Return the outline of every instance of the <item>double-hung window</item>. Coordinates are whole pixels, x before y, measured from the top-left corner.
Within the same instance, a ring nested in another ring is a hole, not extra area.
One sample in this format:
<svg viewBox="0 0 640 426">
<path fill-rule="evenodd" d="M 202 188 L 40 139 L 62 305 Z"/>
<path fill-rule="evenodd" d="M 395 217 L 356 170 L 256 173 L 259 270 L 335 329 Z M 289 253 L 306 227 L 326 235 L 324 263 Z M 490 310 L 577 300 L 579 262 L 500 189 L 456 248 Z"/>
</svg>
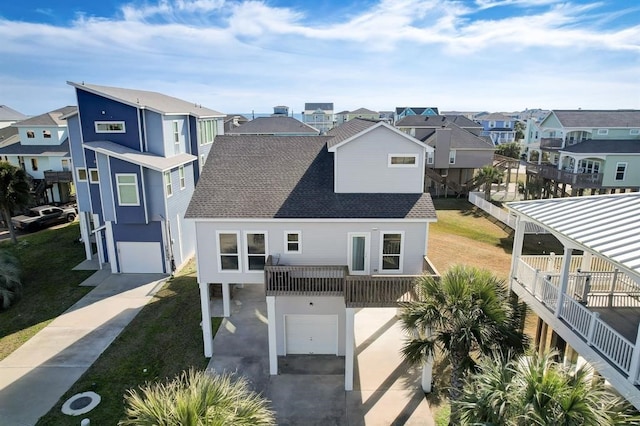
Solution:
<svg viewBox="0 0 640 426">
<path fill-rule="evenodd" d="M 169 171 L 165 171 L 164 174 L 164 182 L 165 186 L 166 194 L 167 197 L 171 196 L 173 191 L 172 188 L 172 183 L 171 172 Z"/>
<path fill-rule="evenodd" d="M 178 173 L 179 171 L 179 180 L 180 188 L 181 190 L 185 189 L 186 185 L 186 181 L 185 172 L 184 166 L 179 166 Z"/>
<path fill-rule="evenodd" d="M 618 162 L 616 165 L 616 169 L 615 180 L 618 181 L 624 181 L 625 179 L 627 164 L 626 162 Z"/>
<path fill-rule="evenodd" d="M 235 231 L 217 231 L 219 270 L 221 272 L 240 272 L 240 265 L 239 238 L 239 233 Z"/>
<path fill-rule="evenodd" d="M 138 189 L 137 178 L 136 174 L 115 174 L 118 200 L 119 205 L 124 206 L 139 206 L 140 204 Z"/>
<path fill-rule="evenodd" d="M 434 151 L 428 151 L 427 154 L 427 164 L 434 164 Z"/>
<path fill-rule="evenodd" d="M 173 121 L 172 124 L 173 135 L 174 147 L 174 153 L 178 155 L 181 151 L 180 139 L 179 122 L 177 121 Z"/>
<path fill-rule="evenodd" d="M 401 273 L 403 268 L 403 247 L 404 231 L 388 231 L 381 233 L 381 252 L 380 267 L 383 272 L 396 272 Z"/>
<path fill-rule="evenodd" d="M 454 150 L 450 150 L 449 155 L 449 164 L 455 164 L 456 160 L 456 151 Z"/>
<path fill-rule="evenodd" d="M 247 231 L 245 232 L 246 250 L 246 267 L 248 272 L 257 271 L 263 271 L 265 265 L 267 254 L 267 249 L 266 232 L 259 232 Z"/>
<path fill-rule="evenodd" d="M 298 254 L 302 253 L 302 249 L 301 244 L 302 244 L 301 237 L 301 231 L 285 231 L 285 253 L 294 254 L 292 253 Z"/>
</svg>

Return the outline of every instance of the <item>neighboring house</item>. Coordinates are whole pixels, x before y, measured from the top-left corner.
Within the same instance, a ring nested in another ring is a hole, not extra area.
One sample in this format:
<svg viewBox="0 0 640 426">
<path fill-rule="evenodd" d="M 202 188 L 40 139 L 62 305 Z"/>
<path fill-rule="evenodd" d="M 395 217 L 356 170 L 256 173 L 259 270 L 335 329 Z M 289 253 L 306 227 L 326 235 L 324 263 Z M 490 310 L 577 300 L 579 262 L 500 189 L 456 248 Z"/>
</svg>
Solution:
<svg viewBox="0 0 640 426">
<path fill-rule="evenodd" d="M 479 114 L 482 114 L 482 112 L 476 111 L 441 111 L 440 113 L 441 115 L 450 116 L 459 116 L 457 115 L 463 116 L 468 119 L 470 120 L 474 120 Z"/>
<path fill-rule="evenodd" d="M 408 134 L 422 140 L 431 135 L 435 129 L 445 127 L 448 123 L 452 123 L 463 129 L 464 129 L 477 136 L 481 134 L 482 130 L 482 126 L 475 122 L 461 115 L 430 115 L 426 116 L 415 115 L 408 116 L 396 122 L 395 127 Z"/>
<path fill-rule="evenodd" d="M 302 113 L 302 121 L 308 125 L 319 130 L 323 134 L 335 126 L 335 122 L 334 111 L 334 107 L 333 103 L 305 103 L 304 111 Z"/>
<path fill-rule="evenodd" d="M 428 116 L 439 115 L 438 108 L 434 107 L 395 107 L 395 117 L 394 124 L 405 117 L 418 115 L 419 116 Z"/>
<path fill-rule="evenodd" d="M 28 118 L 29 117 L 5 105 L 0 105 L 0 129 L 7 127 L 15 123 Z"/>
<path fill-rule="evenodd" d="M 339 125 L 344 123 L 355 118 L 359 118 L 369 120 L 380 120 L 380 113 L 375 111 L 370 110 L 365 108 L 360 108 L 353 111 L 344 111 L 336 114 L 336 124 Z"/>
<path fill-rule="evenodd" d="M 244 124 L 249 121 L 245 116 L 238 114 L 232 114 L 230 115 L 226 115 L 224 119 L 224 132 L 225 134 L 230 131 Z"/>
<path fill-rule="evenodd" d="M 196 224 L 198 280 L 200 288 L 205 356 L 212 357 L 210 286 L 214 283 L 222 283 L 224 317 L 230 315 L 231 283 L 266 286 L 270 373 L 278 374 L 278 357 L 290 354 L 331 354 L 345 357 L 345 390 L 352 390 L 354 363 L 354 316 L 357 309 L 363 307 L 390 307 L 411 297 L 415 277 L 425 272 L 436 274 L 426 258 L 429 224 L 437 219 L 430 195 L 423 193 L 425 155 L 433 148 L 385 123 L 354 119 L 330 131 L 327 136 L 293 137 L 259 136 L 218 136 L 185 216 Z"/>
<path fill-rule="evenodd" d="M 568 185 L 571 189 L 570 195 L 582 195 L 585 189 L 591 189 L 590 193 L 621 190 L 637 190 L 640 186 L 640 110 L 553 110 L 538 124 L 539 142 L 531 142 L 528 147 L 528 161 L 532 153 L 537 152 L 537 164 L 528 164 L 527 169 L 528 178 L 540 178 L 554 188 L 554 192 L 564 194 L 568 192 Z"/>
<path fill-rule="evenodd" d="M 289 114 L 289 107 L 287 106 L 275 106 L 274 109 L 272 116 L 288 116 Z"/>
<path fill-rule="evenodd" d="M 379 119 L 388 123 L 393 125 L 395 121 L 395 111 L 379 111 Z"/>
<path fill-rule="evenodd" d="M 517 120 L 501 113 L 492 113 L 476 117 L 476 121 L 482 125 L 483 129 L 481 136 L 488 136 L 495 146 L 507 143 L 512 143 L 516 141 L 515 136 L 516 135 L 515 124 Z"/>
<path fill-rule="evenodd" d="M 195 239 L 193 223 L 184 221 L 184 214 L 216 135 L 223 132 L 223 114 L 196 104 L 154 92 L 69 82 L 75 88 L 78 105 L 77 113 L 67 115 L 71 151 L 75 173 L 81 233 L 88 260 L 92 257 L 92 239 L 96 242 L 98 259 L 101 264 L 108 262 L 113 273 L 172 273 L 192 257 L 195 250 Z"/>
<path fill-rule="evenodd" d="M 640 410 L 640 303 L 637 298 L 640 293 L 640 230 L 638 219 L 640 212 L 640 193 L 627 193 L 516 202 L 506 204 L 517 217 L 517 227 L 515 233 L 509 286 L 528 306 L 538 318 L 535 346 L 538 351 L 546 350 L 549 345 L 556 348 L 566 363 L 589 363 L 608 384 Z M 554 235 L 564 247 L 564 253 L 532 256 L 523 254 L 523 239 L 525 228 L 530 224 L 538 225 Z"/>
<path fill-rule="evenodd" d="M 227 135 L 262 135 L 285 136 L 312 136 L 320 134 L 319 130 L 308 125 L 294 118 L 286 116 L 279 116 L 275 115 L 270 117 L 258 117 L 245 123 L 240 126 L 228 131 Z"/>
<path fill-rule="evenodd" d="M 338 126 L 348 121 L 348 116 L 349 112 L 348 110 L 344 110 L 335 114 L 335 125 Z"/>
<path fill-rule="evenodd" d="M 75 192 L 71 168 L 71 158 L 68 139 L 67 124 L 63 117 L 77 109 L 73 106 L 67 106 L 46 113 L 23 120 L 12 125 L 17 131 L 17 135 L 13 134 L 7 138 L 0 148 L 0 157 L 12 164 L 22 168 L 30 178 L 36 204 L 57 203 L 66 203 L 73 200 L 73 196 Z M 5 134 L 13 133 L 6 127 Z"/>
</svg>

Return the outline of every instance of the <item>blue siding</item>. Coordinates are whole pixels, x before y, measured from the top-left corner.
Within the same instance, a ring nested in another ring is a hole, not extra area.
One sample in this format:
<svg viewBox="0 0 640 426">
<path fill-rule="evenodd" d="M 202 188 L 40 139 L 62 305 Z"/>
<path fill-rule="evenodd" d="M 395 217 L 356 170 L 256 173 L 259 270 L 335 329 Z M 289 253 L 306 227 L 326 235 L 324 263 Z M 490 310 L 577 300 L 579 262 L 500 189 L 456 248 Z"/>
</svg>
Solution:
<svg viewBox="0 0 640 426">
<path fill-rule="evenodd" d="M 189 144 L 186 142 L 188 133 L 187 116 L 183 115 L 173 115 L 171 116 L 164 116 L 163 118 L 164 138 L 166 157 L 170 157 L 182 153 L 188 152 Z M 179 138 L 179 150 L 176 152 L 173 125 L 174 121 L 178 123 Z"/>
<path fill-rule="evenodd" d="M 92 213 L 100 215 L 100 220 L 104 222 L 104 217 L 102 209 L 102 204 L 100 196 L 100 188 L 99 184 L 89 183 L 90 198 L 91 200 Z M 91 150 L 85 149 L 84 151 L 85 155 L 84 156 L 86 163 L 87 169 L 92 168 L 96 168 L 96 156 L 95 152 Z"/>
<path fill-rule="evenodd" d="M 142 182 L 140 170 L 140 166 L 115 158 L 110 157 L 111 175 L 111 181 L 113 189 L 113 202 L 116 206 L 116 213 L 118 224 L 133 224 L 146 223 L 144 201 L 142 191 Z M 140 202 L 140 206 L 122 206 L 118 204 L 116 174 L 125 173 L 134 174 L 137 176 L 138 186 L 138 191 Z"/>
<path fill-rule="evenodd" d="M 184 166 L 185 172 L 185 189 L 180 189 L 179 173 L 178 168 L 171 170 L 173 189 L 173 195 L 167 199 L 167 213 L 170 225 L 171 237 L 174 242 L 173 247 L 174 260 L 176 265 L 180 265 L 195 252 L 195 227 L 191 221 L 184 221 L 184 214 L 190 201 L 195 185 L 193 177 L 193 170 L 194 164 L 188 164 Z"/>
<path fill-rule="evenodd" d="M 161 156 L 165 156 L 165 150 L 163 132 L 163 123 L 162 116 L 159 114 L 145 109 L 144 113 L 147 139 L 147 151 Z"/>
<path fill-rule="evenodd" d="M 199 165 L 200 159 L 199 147 L 198 145 L 199 143 L 197 135 L 197 121 L 195 117 L 190 116 L 188 117 L 189 123 L 189 135 L 190 133 L 189 153 L 198 157 L 194 164 L 195 166 L 191 168 L 193 175 L 194 183 L 198 181 L 200 173 Z"/>
<path fill-rule="evenodd" d="M 82 144 L 82 140 L 80 130 L 80 124 L 78 116 L 76 115 L 67 119 L 67 123 L 70 149 L 72 159 L 74 182 L 76 186 L 76 199 L 79 211 L 84 212 L 91 212 L 91 207 L 89 186 L 88 182 L 77 182 L 77 168 L 81 168 L 85 167 L 85 162 Z"/>
<path fill-rule="evenodd" d="M 114 205 L 114 196 L 112 191 L 109 159 L 108 155 L 97 153 L 96 158 L 98 166 L 99 179 L 100 183 L 99 186 L 101 195 L 104 218 L 105 221 L 113 221 L 117 220 L 115 216 Z"/>
<path fill-rule="evenodd" d="M 90 93 L 78 88 L 77 90 L 78 106 L 82 124 L 82 131 L 84 142 L 95 141 L 108 140 L 136 150 L 140 150 L 140 136 L 138 124 L 138 119 L 137 108 Z M 126 133 L 96 133 L 94 121 L 124 121 Z"/>
<path fill-rule="evenodd" d="M 146 195 L 147 209 L 150 222 L 151 221 L 156 220 L 161 220 L 158 218 L 166 218 L 165 200 L 164 189 L 163 176 L 161 172 L 156 171 L 144 168 L 144 174 Z"/>
</svg>

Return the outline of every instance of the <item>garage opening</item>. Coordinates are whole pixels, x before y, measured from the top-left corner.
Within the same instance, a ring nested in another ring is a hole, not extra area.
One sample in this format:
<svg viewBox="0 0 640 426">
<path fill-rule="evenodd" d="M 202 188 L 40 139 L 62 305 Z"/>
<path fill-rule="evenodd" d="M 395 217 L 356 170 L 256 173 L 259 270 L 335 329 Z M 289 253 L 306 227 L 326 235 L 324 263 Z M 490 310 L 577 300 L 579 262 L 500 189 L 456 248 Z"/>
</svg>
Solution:
<svg viewBox="0 0 640 426">
<path fill-rule="evenodd" d="M 285 315 L 285 342 L 286 354 L 327 354 L 338 355 L 338 315 Z"/>
<path fill-rule="evenodd" d="M 119 264 L 121 273 L 164 273 L 163 263 L 163 259 L 160 242 L 118 242 L 117 247 Z"/>
</svg>

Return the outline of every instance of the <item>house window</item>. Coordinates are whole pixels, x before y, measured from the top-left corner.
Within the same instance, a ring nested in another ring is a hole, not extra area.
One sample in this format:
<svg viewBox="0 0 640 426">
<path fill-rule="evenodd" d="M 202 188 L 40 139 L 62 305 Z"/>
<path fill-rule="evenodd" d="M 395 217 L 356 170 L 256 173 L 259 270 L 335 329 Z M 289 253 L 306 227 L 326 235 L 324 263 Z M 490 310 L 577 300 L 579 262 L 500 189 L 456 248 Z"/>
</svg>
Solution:
<svg viewBox="0 0 640 426">
<path fill-rule="evenodd" d="M 496 126 L 496 122 L 494 121 L 490 121 L 489 123 L 489 127 L 492 128 L 494 128 Z"/>
<path fill-rule="evenodd" d="M 632 135 L 640 135 L 640 129 L 630 129 L 629 134 Z"/>
<path fill-rule="evenodd" d="M 174 153 L 178 155 L 181 151 L 180 138 L 179 125 L 178 121 L 173 121 L 173 129 L 174 149 Z"/>
<path fill-rule="evenodd" d="M 51 138 L 51 131 L 49 130 L 43 130 L 43 138 L 47 139 Z"/>
<path fill-rule="evenodd" d="M 397 232 L 382 232 L 381 263 L 381 271 L 391 271 L 402 272 L 403 232 L 399 231 Z"/>
<path fill-rule="evenodd" d="M 200 162 L 199 166 L 200 172 L 202 172 L 205 162 L 206 158 L 204 154 L 201 154 L 200 157 Z"/>
<path fill-rule="evenodd" d="M 124 206 L 139 206 L 140 203 L 138 191 L 137 176 L 136 174 L 115 174 L 118 200 L 119 205 Z"/>
<path fill-rule="evenodd" d="M 170 171 L 165 171 L 164 174 L 164 180 L 166 192 L 166 196 L 169 197 L 172 195 L 172 182 L 171 175 Z"/>
<path fill-rule="evenodd" d="M 598 129 L 597 134 L 600 135 L 608 135 L 608 129 Z"/>
<path fill-rule="evenodd" d="M 61 162 L 62 170 L 65 171 L 69 171 L 69 160 L 65 159 L 62 159 Z"/>
<path fill-rule="evenodd" d="M 625 178 L 627 163 L 625 162 L 618 162 L 616 165 L 616 171 L 615 180 L 618 181 L 623 181 Z"/>
<path fill-rule="evenodd" d="M 434 164 L 434 152 L 432 151 L 428 152 L 427 153 L 427 164 Z"/>
<path fill-rule="evenodd" d="M 264 269 L 266 258 L 266 233 L 262 232 L 245 232 L 246 248 L 247 271 L 263 271 Z"/>
<path fill-rule="evenodd" d="M 591 160 L 583 160 L 585 159 L 578 161 L 578 173 L 586 173 L 590 174 L 595 173 L 599 173 L 600 166 L 600 162 L 599 161 Z"/>
<path fill-rule="evenodd" d="M 99 183 L 99 176 L 98 171 L 96 168 L 93 168 L 89 169 L 89 177 L 90 183 Z"/>
<path fill-rule="evenodd" d="M 185 174 L 184 166 L 179 166 L 179 170 L 178 168 L 179 174 L 179 180 L 180 188 L 181 190 L 185 189 L 186 185 L 186 181 Z"/>
<path fill-rule="evenodd" d="M 504 122 L 504 126 L 505 128 L 509 128 L 511 123 L 507 121 L 508 122 Z"/>
<path fill-rule="evenodd" d="M 388 167 L 417 167 L 418 160 L 418 156 L 415 154 L 389 154 L 388 159 Z"/>
<path fill-rule="evenodd" d="M 238 239 L 238 232 L 230 231 L 223 232 L 217 231 L 218 246 L 219 272 L 240 271 L 240 261 Z"/>
<path fill-rule="evenodd" d="M 27 134 L 27 138 L 31 139 L 35 138 L 35 132 L 33 131 L 27 131 L 26 134 Z"/>
<path fill-rule="evenodd" d="M 298 254 L 302 253 L 301 246 L 301 231 L 285 231 L 285 253 L 294 253 Z"/>
<path fill-rule="evenodd" d="M 77 180 L 81 182 L 83 182 L 87 181 L 87 172 L 86 168 L 78 168 L 76 169 L 77 173 Z"/>
<path fill-rule="evenodd" d="M 215 120 L 201 120 L 199 123 L 198 130 L 200 145 L 209 144 L 207 143 L 212 143 L 216 135 L 217 131 L 217 125 Z"/>
<path fill-rule="evenodd" d="M 38 169 L 38 162 L 36 158 L 32 158 L 30 159 L 31 163 L 31 167 L 33 171 L 37 171 Z"/>
<path fill-rule="evenodd" d="M 125 133 L 125 121 L 95 121 L 94 124 L 96 133 Z"/>
<path fill-rule="evenodd" d="M 455 150 L 451 150 L 449 153 L 449 164 L 455 164 L 456 158 L 456 152 Z"/>
</svg>

